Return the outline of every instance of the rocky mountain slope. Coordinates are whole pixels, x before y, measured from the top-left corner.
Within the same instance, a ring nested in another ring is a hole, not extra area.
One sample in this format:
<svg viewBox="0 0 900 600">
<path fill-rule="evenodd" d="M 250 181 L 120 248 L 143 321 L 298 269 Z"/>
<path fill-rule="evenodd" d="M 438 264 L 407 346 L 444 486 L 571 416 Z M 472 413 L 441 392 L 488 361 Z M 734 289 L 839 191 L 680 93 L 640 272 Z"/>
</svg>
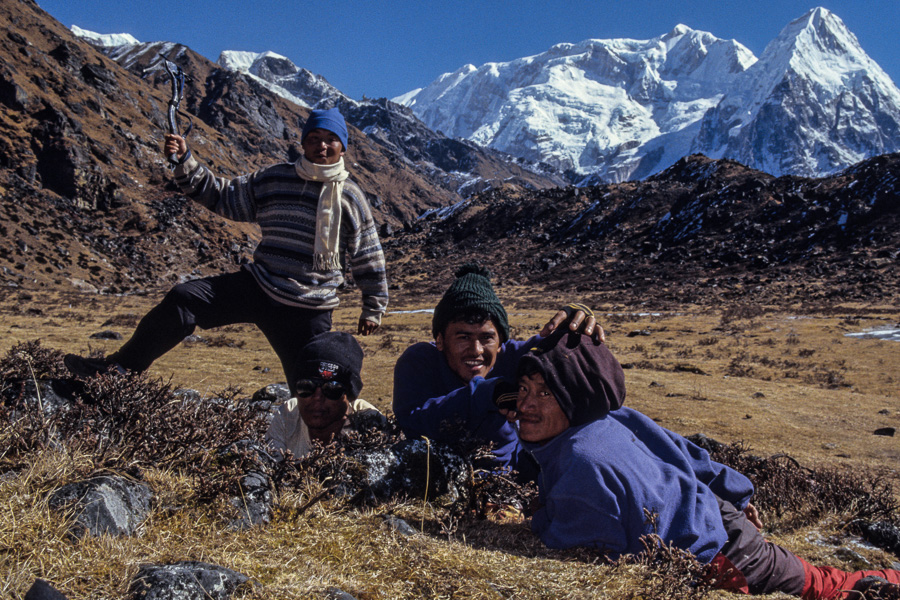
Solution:
<svg viewBox="0 0 900 600">
<path fill-rule="evenodd" d="M 490 164 L 501 156 L 469 152 L 469 144 L 430 133 L 410 113 L 382 100 L 342 105 L 364 129 L 351 127 L 349 160 L 354 175 L 371 194 L 395 286 L 440 294 L 458 265 L 473 258 L 490 265 L 503 284 L 562 290 L 587 297 L 603 293 L 625 301 L 714 303 L 753 296 L 755 301 L 896 301 L 898 233 L 897 154 L 872 159 L 828 178 L 774 177 L 730 161 L 693 156 L 642 182 L 542 189 L 513 164 L 505 171 Z M 230 223 L 192 206 L 176 190 L 158 147 L 170 88 L 158 55 L 175 61 L 191 76 L 183 108 L 194 117 L 191 147 L 226 176 L 299 155 L 299 130 L 308 110 L 272 92 L 271 83 L 245 72 L 221 68 L 178 44 L 137 45 L 117 62 L 49 17 L 31 0 L 0 1 L 0 218 L 0 284 L 6 287 L 78 287 L 110 293 L 137 293 L 196 276 L 231 270 L 250 257 L 257 235 L 256 227 Z M 463 198 L 435 180 L 435 172 L 451 173 L 459 162 L 472 172 L 480 163 L 510 179 Z M 394 137 L 407 126 L 416 141 Z"/>
<path fill-rule="evenodd" d="M 179 64 L 190 78 L 182 108 L 193 116 L 192 149 L 223 176 L 232 176 L 280 160 L 291 160 L 299 156 L 299 134 L 308 110 L 273 94 L 253 78 L 220 68 L 180 44 L 162 43 L 146 49 L 125 69 L 50 17 L 32 0 L 3 0 L 0 9 L 0 231 L 7 242 L 0 249 L 0 279 L 17 284 L 54 285 L 74 281 L 112 292 L 132 290 L 212 270 L 217 271 L 249 257 L 256 235 L 255 227 L 226 223 L 204 210 L 195 209 L 177 194 L 159 150 L 170 86 L 161 64 L 160 53 Z M 387 229 L 397 229 L 426 209 L 453 204 L 460 196 L 436 183 L 416 165 L 396 159 L 352 126 L 348 161 L 352 174 L 370 194 L 377 221 Z"/>
<path fill-rule="evenodd" d="M 407 108 L 384 99 L 355 101 L 344 94 L 323 78 L 297 66 L 287 58 L 271 52 L 258 53 L 226 51 L 221 54 L 217 64 L 226 70 L 242 74 L 272 94 L 305 108 L 339 108 L 349 123 L 361 130 L 369 141 L 376 143 L 390 160 L 414 169 L 432 184 L 456 194 L 467 195 L 490 188 L 497 181 L 541 188 L 563 184 L 564 180 L 547 165 L 532 164 L 497 151 L 481 147 L 465 140 L 451 139 L 428 128 Z M 99 36 L 81 30 L 79 34 L 101 47 L 104 52 L 123 66 L 137 73 L 144 73 L 148 65 L 154 65 L 160 52 L 161 43 L 141 43 L 129 36 Z"/>
<path fill-rule="evenodd" d="M 727 302 L 784 305 L 856 303 L 896 304 L 900 297 L 900 153 L 873 158 L 829 178 L 774 177 L 727 159 L 714 160 L 694 154 L 645 181 L 529 192 L 491 191 L 446 210 L 432 212 L 413 234 L 387 241 L 389 261 L 404 284 L 440 293 L 449 282 L 451 269 L 443 269 L 441 277 L 433 277 L 434 264 L 457 266 L 474 259 L 490 265 L 502 286 L 527 286 L 536 289 L 558 289 L 573 297 L 663 306 L 691 303 L 717 307 Z M 415 247 L 427 258 L 409 260 Z"/>
<path fill-rule="evenodd" d="M 652 40 L 589 40 L 576 44 L 559 44 L 544 53 L 504 63 L 468 65 L 396 100 L 410 107 L 428 126 L 529 160 L 547 162 L 585 182 L 640 179 L 663 170 L 690 153 L 731 158 L 768 173 L 819 176 L 830 174 L 869 157 L 900 150 L 900 91 L 878 65 L 867 56 L 852 33 L 837 16 L 820 7 L 789 24 L 758 59 L 741 44 L 681 25 Z"/>
</svg>

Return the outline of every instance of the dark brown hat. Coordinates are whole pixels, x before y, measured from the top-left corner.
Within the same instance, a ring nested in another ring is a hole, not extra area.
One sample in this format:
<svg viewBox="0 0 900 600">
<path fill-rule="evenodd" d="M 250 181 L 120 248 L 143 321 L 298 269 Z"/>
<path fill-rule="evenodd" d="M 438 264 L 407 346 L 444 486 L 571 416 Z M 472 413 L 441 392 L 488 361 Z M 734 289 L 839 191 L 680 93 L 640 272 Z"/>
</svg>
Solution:
<svg viewBox="0 0 900 600">
<path fill-rule="evenodd" d="M 604 344 L 594 342 L 589 336 L 558 329 L 554 334 L 542 340 L 522 357 L 518 366 L 518 375 L 537 372 L 541 374 L 572 426 L 578 426 L 601 418 L 611 411 L 619 408 L 624 404 L 625 394 L 624 373 L 619 363 Z"/>
</svg>

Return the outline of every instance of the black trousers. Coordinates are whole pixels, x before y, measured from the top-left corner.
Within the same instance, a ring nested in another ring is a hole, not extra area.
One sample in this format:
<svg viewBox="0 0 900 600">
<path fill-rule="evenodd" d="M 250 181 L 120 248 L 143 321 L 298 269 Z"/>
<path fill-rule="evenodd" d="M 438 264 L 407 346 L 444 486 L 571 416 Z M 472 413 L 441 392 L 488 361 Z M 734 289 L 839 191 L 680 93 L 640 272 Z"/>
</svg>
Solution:
<svg viewBox="0 0 900 600">
<path fill-rule="evenodd" d="M 253 323 L 261 330 L 280 359 L 288 384 L 296 355 L 312 336 L 331 330 L 333 311 L 305 309 L 279 303 L 266 294 L 246 269 L 235 272 L 192 281 L 177 285 L 168 292 L 164 299 L 141 320 L 130 340 L 108 358 L 128 369 L 136 371 L 146 370 L 155 360 L 176 346 L 198 326 L 204 329 L 239 323 Z"/>
</svg>

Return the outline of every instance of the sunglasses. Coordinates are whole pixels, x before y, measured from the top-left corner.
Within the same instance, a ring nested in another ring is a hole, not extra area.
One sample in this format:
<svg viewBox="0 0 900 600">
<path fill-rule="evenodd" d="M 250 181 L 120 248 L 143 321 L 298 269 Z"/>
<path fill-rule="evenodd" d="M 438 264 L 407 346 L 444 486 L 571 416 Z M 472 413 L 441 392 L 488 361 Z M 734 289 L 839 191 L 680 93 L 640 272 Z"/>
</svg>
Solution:
<svg viewBox="0 0 900 600">
<path fill-rule="evenodd" d="M 346 394 L 346 389 L 343 384 L 337 381 L 326 381 L 315 379 L 303 379 L 297 381 L 295 386 L 297 396 L 304 398 L 310 397 L 314 394 L 316 389 L 321 388 L 324 397 L 331 400 L 338 400 Z"/>
</svg>

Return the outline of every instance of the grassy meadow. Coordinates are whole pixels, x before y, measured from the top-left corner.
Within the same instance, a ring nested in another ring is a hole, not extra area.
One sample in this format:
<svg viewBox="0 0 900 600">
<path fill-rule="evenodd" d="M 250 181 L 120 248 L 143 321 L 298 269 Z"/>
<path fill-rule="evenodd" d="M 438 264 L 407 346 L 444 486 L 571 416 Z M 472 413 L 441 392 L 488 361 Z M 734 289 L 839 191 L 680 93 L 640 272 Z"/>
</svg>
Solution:
<svg viewBox="0 0 900 600">
<path fill-rule="evenodd" d="M 68 539 L 66 517 L 47 510 L 46 495 L 56 487 L 92 472 L 92 456 L 83 450 L 69 448 L 42 452 L 24 459 L 0 453 L 0 470 L 16 461 L 15 477 L 0 475 L 0 571 L 7 573 L 0 585 L 0 597 L 21 598 L 36 577 L 47 579 L 70 598 L 125 598 L 128 583 L 140 564 L 191 559 L 211 562 L 243 572 L 256 583 L 237 592 L 239 598 L 326 598 L 328 588 L 339 588 L 361 600 L 431 598 L 728 598 L 731 594 L 678 587 L 678 569 L 665 562 L 609 565 L 590 552 L 546 550 L 517 515 L 500 513 L 485 520 L 461 518 L 439 502 L 395 500 L 369 508 L 350 508 L 333 499 L 307 506 L 322 488 L 313 478 L 276 496 L 276 513 L 270 525 L 236 533 L 228 528 L 226 499 L 197 502 L 192 481 L 163 465 L 143 471 L 158 497 L 151 516 L 136 537 Z M 900 346 L 894 341 L 851 338 L 845 334 L 900 323 L 900 308 L 869 306 L 770 308 L 748 304 L 714 307 L 686 306 L 660 313 L 648 307 L 614 304 L 599 297 L 592 300 L 612 350 L 626 369 L 627 404 L 681 435 L 702 433 L 723 443 L 742 443 L 754 456 L 789 455 L 807 469 L 863 474 L 893 485 L 893 499 L 900 503 L 900 438 L 873 434 L 876 429 L 900 426 Z M 92 333 L 113 330 L 127 338 L 139 318 L 162 296 L 110 297 L 77 293 L 5 290 L 0 297 L 0 356 L 19 343 L 39 339 L 42 346 L 66 352 L 114 351 L 123 341 L 91 339 Z M 149 375 L 209 395 L 235 385 L 248 395 L 267 384 L 283 381 L 278 361 L 261 334 L 249 325 L 195 332 L 201 339 L 180 345 L 153 365 Z M 366 352 L 363 397 L 385 411 L 390 410 L 393 362 L 410 343 L 431 339 L 429 312 L 439 298 L 400 291 L 393 296 L 389 314 L 376 334 L 360 340 Z M 850 543 L 839 534 L 847 515 L 835 508 L 812 523 L 796 524 L 788 515 L 769 513 L 760 506 L 769 537 L 815 562 L 849 568 L 866 564 L 886 566 L 900 559 L 876 549 L 854 544 L 852 557 L 836 549 Z M 554 291 L 539 296 L 509 287 L 497 290 L 507 308 L 514 336 L 523 339 L 536 333 L 566 299 Z M 353 332 L 358 314 L 358 293 L 348 293 L 335 316 L 335 328 Z M 383 524 L 385 513 L 402 517 L 422 533 L 406 537 Z"/>
</svg>

